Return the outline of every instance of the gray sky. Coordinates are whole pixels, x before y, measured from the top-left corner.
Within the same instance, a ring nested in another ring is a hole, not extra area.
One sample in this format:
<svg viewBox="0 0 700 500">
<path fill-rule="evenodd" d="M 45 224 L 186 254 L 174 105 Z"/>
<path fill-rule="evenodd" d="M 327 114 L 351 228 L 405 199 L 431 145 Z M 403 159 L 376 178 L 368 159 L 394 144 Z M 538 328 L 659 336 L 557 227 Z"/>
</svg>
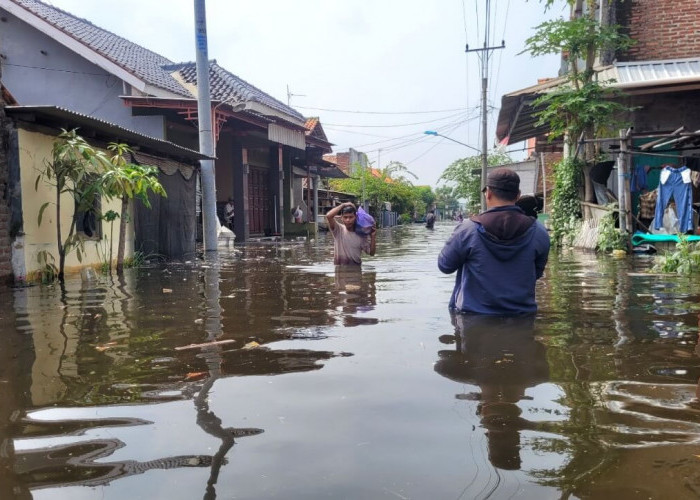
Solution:
<svg viewBox="0 0 700 500">
<path fill-rule="evenodd" d="M 442 170 L 456 159 L 478 153 L 445 139 L 423 135 L 424 130 L 433 130 L 480 149 L 480 61 L 475 53 L 465 54 L 466 42 L 472 47 L 484 46 L 485 0 L 262 0 L 254 1 L 207 0 L 207 25 L 210 56 L 226 69 L 283 102 L 287 102 L 287 87 L 292 92 L 291 106 L 306 116 L 319 116 L 329 140 L 335 144 L 334 151 L 343 151 L 351 147 L 367 153 L 373 165 L 383 167 L 393 160 L 403 162 L 418 178 L 414 183 L 436 185 Z M 54 5 L 154 51 L 174 61 L 194 61 L 193 0 L 51 0 Z M 490 59 L 489 104 L 499 108 L 502 94 L 535 84 L 539 77 L 557 76 L 558 56 L 536 58 L 518 54 L 534 27 L 546 19 L 566 14 L 562 4 L 546 12 L 538 0 L 491 0 L 491 46 L 505 41 L 506 49 L 494 51 Z M 493 143 L 497 108 L 489 114 L 489 146 Z"/>
</svg>

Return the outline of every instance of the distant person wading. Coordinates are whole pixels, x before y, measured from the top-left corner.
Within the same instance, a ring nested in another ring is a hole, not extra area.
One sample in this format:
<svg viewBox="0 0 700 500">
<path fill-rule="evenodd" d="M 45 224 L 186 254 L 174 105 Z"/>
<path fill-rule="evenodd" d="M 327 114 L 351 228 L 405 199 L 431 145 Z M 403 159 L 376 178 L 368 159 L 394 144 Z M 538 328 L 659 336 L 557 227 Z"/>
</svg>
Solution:
<svg viewBox="0 0 700 500">
<path fill-rule="evenodd" d="M 550 242 L 546 229 L 533 217 L 527 215 L 515 204 L 520 194 L 519 186 L 520 180 L 516 172 L 501 167 L 489 173 L 484 191 L 488 210 L 478 215 L 473 216 L 458 225 L 439 255 L 438 264 L 440 271 L 447 274 L 457 272 L 454 289 L 448 306 L 456 312 L 496 315 L 509 315 L 535 313 L 537 309 L 535 297 L 535 283 L 542 275 L 547 262 Z"/>
</svg>

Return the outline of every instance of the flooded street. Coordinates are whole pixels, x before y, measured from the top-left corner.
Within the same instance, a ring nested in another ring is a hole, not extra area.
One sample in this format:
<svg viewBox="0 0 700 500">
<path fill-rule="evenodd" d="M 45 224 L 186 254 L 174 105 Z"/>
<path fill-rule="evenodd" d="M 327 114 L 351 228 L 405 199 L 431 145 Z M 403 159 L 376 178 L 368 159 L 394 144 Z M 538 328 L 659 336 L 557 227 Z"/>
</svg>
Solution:
<svg viewBox="0 0 700 500">
<path fill-rule="evenodd" d="M 432 232 L 420 225 L 379 230 L 376 257 L 366 259 L 361 272 L 337 272 L 332 264 L 332 236 L 322 233 L 317 241 L 250 245 L 221 253 L 219 265 L 183 265 L 127 271 L 123 281 L 101 278 L 88 284 L 71 277 L 64 288 L 39 286 L 0 290 L 0 499 L 266 499 L 385 498 L 389 499 L 580 498 L 700 498 L 700 406 L 697 393 L 700 357 L 696 349 L 700 295 L 698 279 L 650 275 L 651 258 L 640 256 L 618 260 L 587 253 L 553 253 L 538 290 L 539 314 L 534 322 L 449 316 L 447 306 L 454 279 L 437 271 L 436 258 L 454 225 L 440 222 Z"/>
</svg>

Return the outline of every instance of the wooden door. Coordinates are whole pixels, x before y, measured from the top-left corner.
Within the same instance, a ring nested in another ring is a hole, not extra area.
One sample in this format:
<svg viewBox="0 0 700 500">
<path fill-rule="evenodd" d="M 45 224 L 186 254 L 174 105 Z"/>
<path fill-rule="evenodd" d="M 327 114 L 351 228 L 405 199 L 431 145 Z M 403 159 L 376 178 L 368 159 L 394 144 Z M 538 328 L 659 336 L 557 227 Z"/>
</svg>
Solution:
<svg viewBox="0 0 700 500">
<path fill-rule="evenodd" d="M 266 230 L 271 228 L 270 219 L 270 212 L 269 177 L 268 170 L 251 166 L 248 177 L 249 211 L 249 228 L 251 234 L 264 234 Z"/>
</svg>

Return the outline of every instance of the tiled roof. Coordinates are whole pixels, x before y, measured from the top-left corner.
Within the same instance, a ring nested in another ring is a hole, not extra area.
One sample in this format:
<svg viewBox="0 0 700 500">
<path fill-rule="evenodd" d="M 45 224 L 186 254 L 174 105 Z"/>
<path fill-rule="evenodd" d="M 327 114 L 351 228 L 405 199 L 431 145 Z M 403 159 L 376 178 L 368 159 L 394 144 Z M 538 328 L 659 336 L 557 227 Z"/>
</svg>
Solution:
<svg viewBox="0 0 700 500">
<path fill-rule="evenodd" d="M 10 0 L 15 4 L 32 13 L 79 42 L 83 44 L 142 80 L 152 85 L 180 95 L 189 96 L 189 92 L 180 85 L 162 66 L 173 63 L 166 58 L 141 46 L 94 25 L 88 21 L 77 17 L 69 13 L 36 0 Z"/>
<path fill-rule="evenodd" d="M 303 116 L 295 110 L 221 67 L 213 59 L 209 66 L 209 73 L 211 93 L 211 98 L 222 101 L 239 102 L 254 101 L 301 121 L 305 120 Z M 179 72 L 186 83 L 197 85 L 196 65 L 193 61 L 170 66 L 166 69 Z"/>
<path fill-rule="evenodd" d="M 310 118 L 306 118 L 305 129 L 306 127 L 306 135 L 310 135 L 314 130 L 314 129 L 319 122 L 319 118 L 317 117 L 308 117 Z"/>
</svg>

